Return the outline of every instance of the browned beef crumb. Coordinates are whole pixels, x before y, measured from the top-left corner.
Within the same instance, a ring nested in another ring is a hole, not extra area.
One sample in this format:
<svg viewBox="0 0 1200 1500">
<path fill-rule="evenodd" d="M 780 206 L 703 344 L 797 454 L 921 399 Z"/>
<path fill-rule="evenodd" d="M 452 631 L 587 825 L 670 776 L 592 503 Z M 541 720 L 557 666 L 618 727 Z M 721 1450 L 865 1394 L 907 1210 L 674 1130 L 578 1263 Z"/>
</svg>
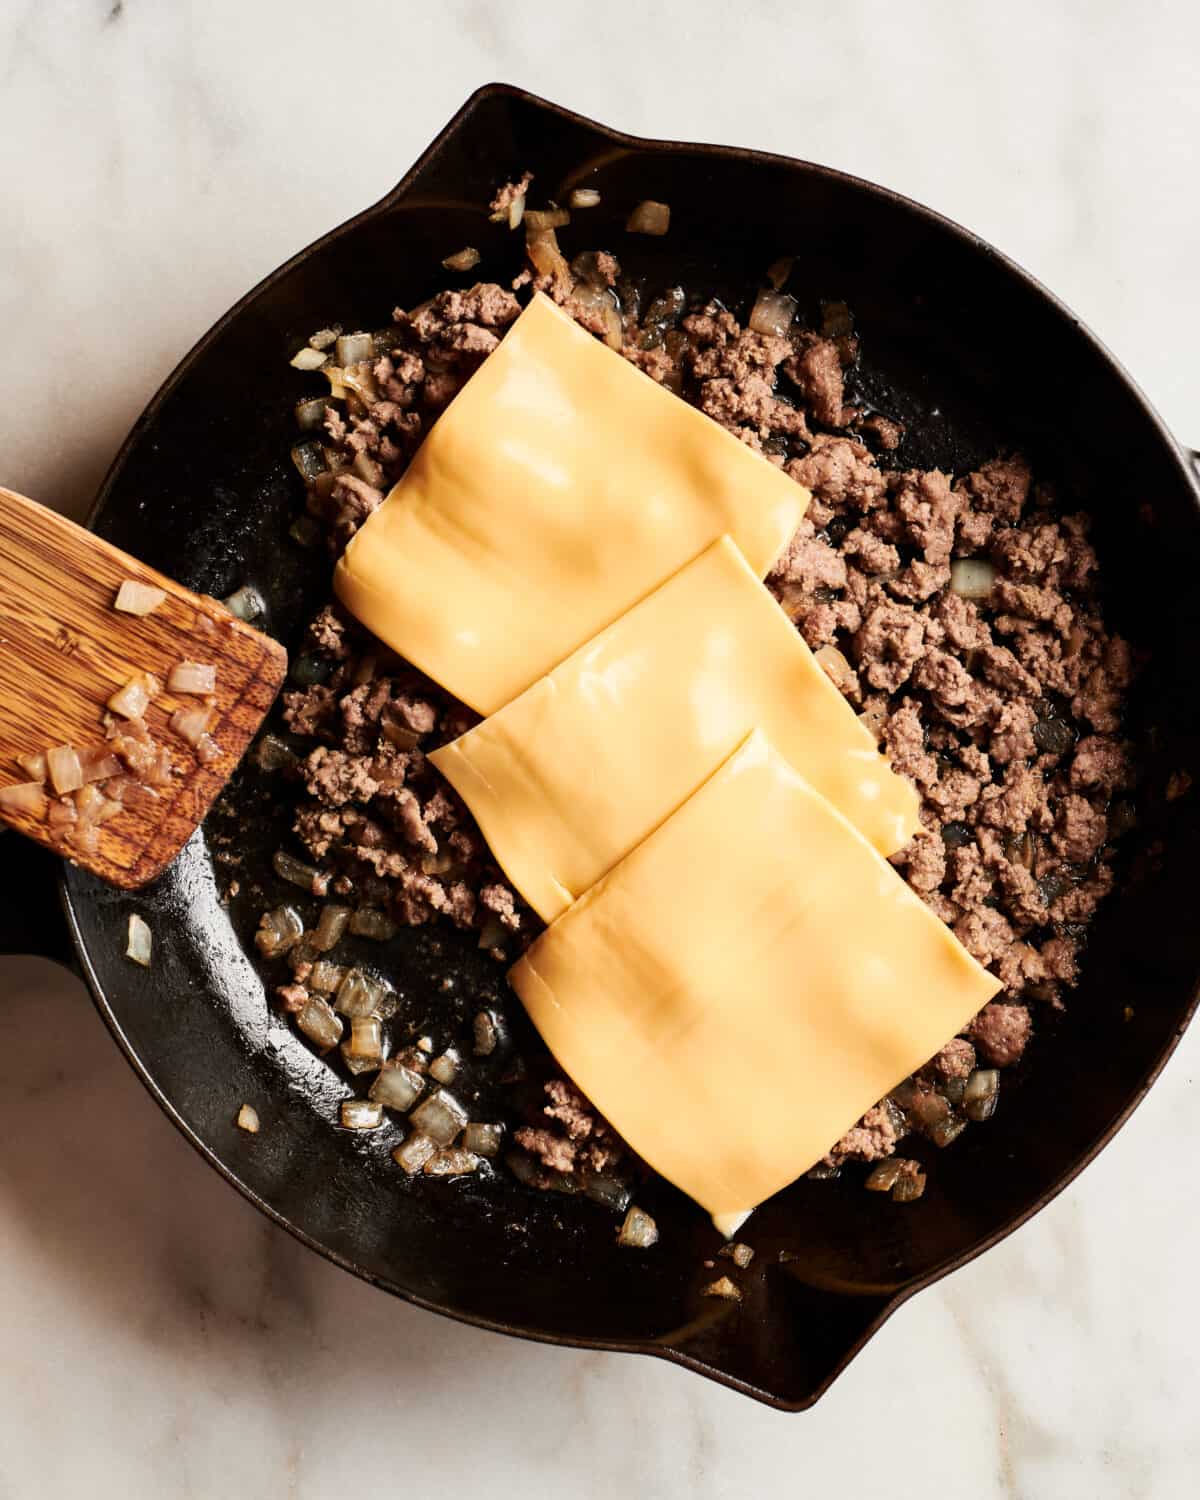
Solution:
<svg viewBox="0 0 1200 1500">
<path fill-rule="evenodd" d="M 547 1171 L 572 1177 L 585 1171 L 596 1173 L 612 1172 L 628 1158 L 628 1151 L 621 1140 L 585 1097 L 566 1079 L 552 1079 L 543 1085 L 544 1100 L 538 1115 L 548 1123 L 518 1127 L 513 1139 Z"/>
<path fill-rule="evenodd" d="M 506 216 L 514 201 L 525 196 L 533 180 L 534 173 L 527 171 L 517 180 L 504 184 L 497 192 L 489 204 L 491 214 L 495 216 Z"/>
<path fill-rule="evenodd" d="M 412 312 L 396 309 L 391 337 L 370 368 L 378 399 L 329 405 L 325 435 L 345 464 L 310 490 L 309 507 L 338 551 L 399 477 L 429 426 L 521 311 L 515 292 L 539 285 L 596 336 L 612 335 L 599 293 L 619 304 L 624 357 L 695 405 L 812 491 L 808 512 L 767 582 L 811 648 L 833 648 L 822 664 L 922 799 L 922 832 L 892 861 L 914 889 L 1004 985 L 1003 993 L 890 1098 L 873 1107 L 831 1150 L 827 1163 L 889 1156 L 909 1128 L 928 1132 L 946 1121 L 977 1058 L 996 1068 L 1017 1062 L 1034 1031 L 1030 1005 L 1057 1004 L 1077 979 L 1086 926 L 1113 882 L 1108 803 L 1134 783 L 1131 748 L 1120 736 L 1122 706 L 1135 669 L 1130 647 L 1107 631 L 1097 605 L 1097 564 L 1085 514 L 1062 512 L 1021 455 L 1002 455 L 965 474 L 882 469 L 860 432 L 885 456 L 901 446 L 904 428 L 880 412 L 867 415 L 845 398 L 857 341 L 798 328 L 786 339 L 752 332 L 718 301 L 691 305 L 675 287 L 644 304 L 629 294 L 613 255 L 589 251 L 554 273 L 442 292 Z M 285 724 L 308 744 L 298 773 L 310 798 L 295 813 L 296 834 L 313 860 L 333 866 L 343 897 L 364 891 L 402 922 L 420 924 L 439 916 L 527 944 L 541 927 L 503 880 L 468 812 L 428 764 L 423 751 L 465 732 L 476 716 L 386 652 L 330 605 L 311 624 L 309 645 L 333 665 L 325 682 L 283 694 Z M 613 1132 L 571 1085 L 554 1079 L 539 1117 L 516 1133 L 536 1186 L 561 1186 L 607 1159 Z M 950 563 L 957 557 L 987 558 L 996 570 L 990 597 L 970 601 L 950 589 Z M 532 180 L 529 173 L 498 191 L 491 208 L 502 215 Z M 300 983 L 280 989 L 281 1003 L 293 1009 L 306 992 Z"/>
<path fill-rule="evenodd" d="M 1000 1067 L 1009 1066 L 1019 1060 L 1031 1036 L 1032 1020 L 1028 1009 L 1021 1005 L 992 1002 L 983 1009 L 971 1024 L 968 1034 L 991 1065 Z"/>
</svg>

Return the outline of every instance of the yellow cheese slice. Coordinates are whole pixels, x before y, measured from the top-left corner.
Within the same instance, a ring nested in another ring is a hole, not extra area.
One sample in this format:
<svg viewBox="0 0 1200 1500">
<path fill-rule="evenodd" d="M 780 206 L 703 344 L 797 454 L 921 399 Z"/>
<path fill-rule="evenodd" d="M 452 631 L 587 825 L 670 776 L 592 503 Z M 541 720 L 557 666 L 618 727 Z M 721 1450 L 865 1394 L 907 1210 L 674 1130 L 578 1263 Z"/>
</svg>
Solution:
<svg viewBox="0 0 1200 1500">
<path fill-rule="evenodd" d="M 335 572 L 335 589 L 343 604 L 372 632 L 471 707 L 488 714 L 506 703 L 722 534 L 731 533 L 759 576 L 764 576 L 794 533 L 810 494 L 723 429 L 587 333 L 539 293 L 431 430 L 401 480 L 351 541 Z"/>
<path fill-rule="evenodd" d="M 761 726 L 783 755 L 886 856 L 901 848 L 919 828 L 917 792 L 891 769 L 864 727 L 730 538 L 724 537 L 497 713 L 429 758 L 465 799 L 508 878 L 545 921 L 552 921 L 700 786 L 756 726 Z"/>
<path fill-rule="evenodd" d="M 563 1069 L 652 1167 L 690 1195 L 723 1224 L 732 1223 L 816 1163 L 863 1113 L 953 1036 L 1000 988 L 877 852 L 756 731 L 690 799 L 555 922 L 510 971 L 510 981 Z"/>
</svg>

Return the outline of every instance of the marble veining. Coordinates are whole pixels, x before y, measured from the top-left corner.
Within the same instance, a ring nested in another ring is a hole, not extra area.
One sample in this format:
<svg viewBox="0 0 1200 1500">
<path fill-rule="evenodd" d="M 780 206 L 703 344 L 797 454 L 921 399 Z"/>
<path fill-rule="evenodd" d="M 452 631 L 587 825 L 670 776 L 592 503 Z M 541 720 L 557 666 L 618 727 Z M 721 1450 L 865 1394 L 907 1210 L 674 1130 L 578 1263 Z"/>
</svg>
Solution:
<svg viewBox="0 0 1200 1500">
<path fill-rule="evenodd" d="M 1200 1035 L 1191 1035 L 1117 1143 L 1036 1221 L 966 1270 L 906 1304 L 811 1414 L 787 1418 L 656 1361 L 520 1345 L 397 1305 L 306 1252 L 230 1192 L 170 1128 L 119 1057 L 77 981 L 39 960 L 0 960 L 0 1321 L 0 1498 L 64 1493 L 103 1497 L 326 1496 L 431 1489 L 506 1499 L 540 1492 L 724 1500 L 763 1494 L 1105 1500 L 1191 1496 L 1200 1467 L 1194 1268 L 1200 1256 L 1200 1219 L 1191 1211 Z M 1186 0 L 1095 0 L 1092 5 L 798 4 L 775 0 L 632 3 L 359 0 L 352 8 L 254 0 L 8 0 L 0 9 L 1 481 L 78 514 L 132 421 L 179 355 L 240 292 L 301 245 L 384 193 L 476 84 L 501 76 L 635 132 L 728 141 L 808 156 L 893 185 L 969 224 L 1027 265 L 1074 306 L 1129 365 L 1180 437 L 1200 444 L 1200 203 L 1193 177 L 1200 118 L 1200 11 Z"/>
</svg>

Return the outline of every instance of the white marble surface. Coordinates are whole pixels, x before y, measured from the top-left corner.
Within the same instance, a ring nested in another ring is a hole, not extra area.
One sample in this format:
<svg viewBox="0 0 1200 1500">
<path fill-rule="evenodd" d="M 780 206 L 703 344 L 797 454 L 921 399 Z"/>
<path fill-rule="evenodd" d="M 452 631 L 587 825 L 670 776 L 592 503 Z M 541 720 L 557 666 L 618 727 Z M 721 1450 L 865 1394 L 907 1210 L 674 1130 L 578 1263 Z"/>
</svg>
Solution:
<svg viewBox="0 0 1200 1500">
<path fill-rule="evenodd" d="M 793 1494 L 1173 1500 L 1194 1494 L 1200 1467 L 1195 1271 L 1200 1249 L 1194 1190 L 1200 1034 L 1187 1039 L 1152 1096 L 1111 1149 L 1040 1218 L 984 1259 L 904 1308 L 812 1414 L 787 1418 L 651 1360 L 547 1350 L 465 1329 L 395 1304 L 303 1251 L 226 1189 L 163 1120 L 110 1043 L 79 984 L 37 960 L 0 960 L 0 1497 L 329 1496 L 360 1492 L 453 1494 L 687 1497 Z M 477 83 L 505 77 L 634 132 L 726 141 L 806 155 L 893 185 L 972 225 L 1061 292 L 1131 367 L 1179 435 L 1200 444 L 1200 199 L 1194 172 L 1200 125 L 1200 12 L 1191 0 L 816 5 L 793 0 L 586 2 L 228 0 L 3 0 L 0 20 L 0 481 L 73 511 L 85 505 L 127 427 L 178 356 L 239 293 L 297 248 L 381 194 Z M 442 1430 L 445 1412 L 472 1411 L 470 1439 Z M 391 109 L 352 102 L 379 85 Z"/>
</svg>

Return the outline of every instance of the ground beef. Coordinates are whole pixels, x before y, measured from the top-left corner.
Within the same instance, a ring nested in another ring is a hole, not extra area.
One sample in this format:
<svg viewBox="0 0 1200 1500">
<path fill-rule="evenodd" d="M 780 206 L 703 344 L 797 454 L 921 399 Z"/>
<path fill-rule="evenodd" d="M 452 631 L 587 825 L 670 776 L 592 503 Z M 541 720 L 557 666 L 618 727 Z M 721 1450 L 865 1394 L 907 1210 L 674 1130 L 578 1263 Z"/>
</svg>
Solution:
<svg viewBox="0 0 1200 1500">
<path fill-rule="evenodd" d="M 553 1079 L 543 1084 L 543 1101 L 535 1116 L 539 1123 L 519 1127 L 514 1133 L 514 1140 L 545 1172 L 580 1178 L 586 1173 L 611 1173 L 620 1168 L 628 1156 L 628 1150 L 612 1128 L 599 1114 L 587 1099 L 566 1079 Z M 558 1183 L 548 1181 L 535 1184 L 554 1188 Z"/>
<path fill-rule="evenodd" d="M 533 173 L 527 171 L 518 180 L 506 183 L 497 192 L 489 204 L 491 214 L 497 218 L 506 217 L 512 204 L 518 199 L 524 198 L 533 180 Z"/>
<path fill-rule="evenodd" d="M 1010 1066 L 1021 1058 L 1032 1032 L 1032 1022 L 1029 1010 L 1023 1005 L 992 1002 L 983 1009 L 970 1025 L 968 1034 L 990 1065 L 998 1067 Z"/>
<path fill-rule="evenodd" d="M 903 427 L 879 411 L 866 414 L 853 391 L 856 340 L 798 327 L 786 338 L 752 332 L 721 302 L 689 300 L 676 288 L 642 303 L 611 254 L 600 250 L 546 275 L 441 292 L 414 311 L 396 310 L 390 335 L 369 368 L 378 398 L 327 408 L 325 436 L 342 461 L 311 487 L 307 506 L 337 552 L 397 480 L 433 420 L 504 335 L 531 284 L 545 286 L 571 316 L 599 337 L 612 332 L 595 290 L 619 305 L 625 357 L 784 469 L 813 496 L 804 519 L 767 582 L 810 647 L 835 646 L 826 670 L 921 797 L 922 830 L 892 863 L 1004 988 L 999 998 L 831 1149 L 827 1164 L 886 1157 L 910 1129 L 933 1134 L 951 1118 L 976 1059 L 1004 1068 L 1020 1058 L 1033 1032 L 1032 1006 L 1057 1006 L 1077 979 L 1086 926 L 1113 882 L 1108 802 L 1136 788 L 1130 746 L 1120 738 L 1121 716 L 1136 664 L 1128 644 L 1108 631 L 1098 608 L 1097 563 L 1085 514 L 1063 510 L 1019 454 L 1000 456 L 967 473 L 883 468 L 862 435 L 885 457 L 902 444 Z M 283 694 L 282 719 L 302 744 L 296 776 L 306 795 L 294 813 L 297 839 L 349 900 L 362 893 L 406 924 L 441 918 L 500 937 L 507 959 L 541 928 L 502 877 L 466 809 L 429 765 L 424 751 L 464 733 L 477 717 L 369 639 L 331 605 L 313 621 L 308 645 L 331 668 L 322 683 Z M 566 1081 L 554 1078 L 515 1138 L 528 1180 L 541 1187 L 575 1185 L 629 1156 L 610 1128 Z M 951 563 L 957 556 L 988 559 L 996 572 L 990 596 L 971 601 L 951 591 Z M 531 184 L 529 174 L 499 190 L 491 208 L 501 218 Z M 300 973 L 279 999 L 291 1009 L 305 992 Z"/>
<path fill-rule="evenodd" d="M 872 1107 L 832 1148 L 826 1160 L 834 1165 L 847 1158 L 870 1162 L 891 1155 L 904 1134 L 903 1120 L 898 1109 L 887 1100 Z"/>
</svg>

